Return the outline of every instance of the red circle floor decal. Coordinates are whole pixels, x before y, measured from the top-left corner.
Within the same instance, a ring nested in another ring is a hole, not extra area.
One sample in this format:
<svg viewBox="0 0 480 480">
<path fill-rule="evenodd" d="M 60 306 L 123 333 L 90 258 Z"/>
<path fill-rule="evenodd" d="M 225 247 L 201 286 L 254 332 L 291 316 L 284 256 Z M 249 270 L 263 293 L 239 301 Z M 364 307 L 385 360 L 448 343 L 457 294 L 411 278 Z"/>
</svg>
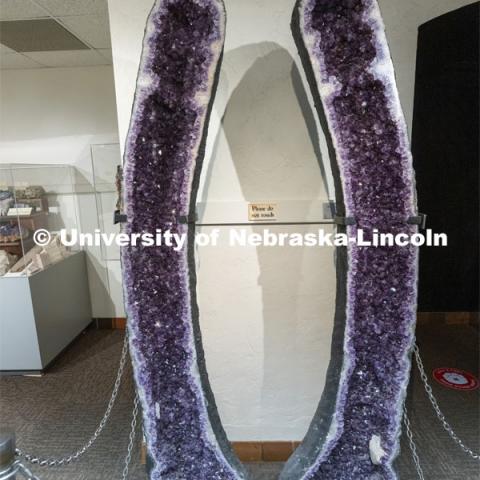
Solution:
<svg viewBox="0 0 480 480">
<path fill-rule="evenodd" d="M 468 372 L 454 368 L 438 368 L 433 371 L 433 376 L 437 382 L 446 387 L 458 390 L 469 391 L 477 389 L 479 386 L 479 380 L 475 376 Z"/>
</svg>

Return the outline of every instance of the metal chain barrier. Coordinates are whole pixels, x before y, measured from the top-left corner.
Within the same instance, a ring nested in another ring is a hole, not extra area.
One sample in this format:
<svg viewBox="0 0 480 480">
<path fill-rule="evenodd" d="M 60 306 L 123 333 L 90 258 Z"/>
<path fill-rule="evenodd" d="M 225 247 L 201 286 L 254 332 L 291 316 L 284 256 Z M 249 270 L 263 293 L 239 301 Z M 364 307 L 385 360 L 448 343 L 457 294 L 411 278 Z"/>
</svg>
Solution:
<svg viewBox="0 0 480 480">
<path fill-rule="evenodd" d="M 137 420 L 139 409 L 139 398 L 137 393 L 135 396 L 133 413 L 132 415 L 131 430 L 129 436 L 129 442 L 127 452 L 124 463 L 124 469 L 122 473 L 122 480 L 126 480 L 128 478 L 129 468 L 131 461 L 133 451 L 137 428 Z"/>
<path fill-rule="evenodd" d="M 138 394 L 135 394 L 134 405 L 132 416 L 131 428 L 129 436 L 129 440 L 127 452 L 124 462 L 124 467 L 121 480 L 128 480 L 129 468 L 131 462 L 137 430 L 139 407 L 140 402 L 139 401 Z M 17 459 L 7 470 L 0 472 L 0 480 L 7 480 L 16 478 L 16 474 L 21 474 L 27 480 L 42 480 L 34 474 Z"/>
<path fill-rule="evenodd" d="M 0 471 L 0 480 L 7 480 L 13 478 L 18 473 L 19 469 L 19 462 L 17 461 L 10 466 L 5 470 Z"/>
<path fill-rule="evenodd" d="M 128 356 L 128 335 L 126 332 L 117 375 L 114 385 L 111 397 L 104 415 L 97 428 L 94 433 L 86 443 L 78 450 L 76 452 L 62 458 L 43 458 L 24 452 L 20 449 L 16 450 L 17 456 L 22 457 L 29 463 L 43 467 L 58 467 L 70 464 L 71 462 L 76 461 L 90 449 L 103 431 L 111 415 L 112 410 L 118 395 Z"/>
<path fill-rule="evenodd" d="M 113 407 L 118 396 L 128 356 L 128 337 L 126 333 L 122 351 L 119 366 L 112 393 L 104 415 L 93 435 L 81 448 L 74 453 L 62 458 L 42 458 L 26 453 L 19 449 L 15 450 L 18 457 L 22 457 L 29 463 L 45 467 L 58 467 L 70 464 L 71 462 L 76 461 L 90 449 L 103 431 L 110 418 Z M 475 460 L 480 460 L 480 456 L 471 449 L 461 440 L 447 421 L 438 404 L 428 379 L 418 346 L 416 344 L 413 350 L 416 362 L 426 393 L 439 421 L 452 440 L 467 454 Z M 135 396 L 128 447 L 121 480 L 127 480 L 135 441 L 139 408 L 139 402 L 138 393 Z M 417 473 L 420 480 L 426 480 L 420 462 L 406 406 L 404 406 L 403 422 Z M 0 480 L 11 478 L 17 473 L 21 473 L 28 480 L 41 480 L 19 461 L 16 461 L 12 468 L 7 472 L 0 472 Z"/>
<path fill-rule="evenodd" d="M 27 480 L 40 480 L 40 478 L 32 473 L 29 469 L 22 464 L 18 463 L 19 468 L 18 472 L 22 473 Z"/>
<path fill-rule="evenodd" d="M 433 393 L 432 387 L 430 385 L 428 379 L 420 353 L 418 345 L 414 345 L 414 353 L 418 369 L 426 392 L 430 402 L 438 418 L 444 429 L 455 443 L 468 455 L 475 460 L 480 460 L 480 455 L 465 445 L 465 443 L 460 439 L 446 419 L 439 407 L 438 403 Z"/>
<path fill-rule="evenodd" d="M 17 460 L 5 471 L 0 472 L 0 480 L 6 480 L 13 479 L 17 478 L 17 474 L 21 474 L 24 479 L 29 480 L 40 480 L 40 478 L 35 475 L 26 467 Z"/>
<path fill-rule="evenodd" d="M 404 406 L 403 415 L 403 422 L 405 426 L 407 438 L 408 438 L 410 448 L 415 466 L 418 476 L 419 480 L 425 480 L 424 474 L 422 469 L 417 451 L 417 447 L 413 437 L 413 434 L 408 416 L 408 412 L 406 406 Z"/>
</svg>

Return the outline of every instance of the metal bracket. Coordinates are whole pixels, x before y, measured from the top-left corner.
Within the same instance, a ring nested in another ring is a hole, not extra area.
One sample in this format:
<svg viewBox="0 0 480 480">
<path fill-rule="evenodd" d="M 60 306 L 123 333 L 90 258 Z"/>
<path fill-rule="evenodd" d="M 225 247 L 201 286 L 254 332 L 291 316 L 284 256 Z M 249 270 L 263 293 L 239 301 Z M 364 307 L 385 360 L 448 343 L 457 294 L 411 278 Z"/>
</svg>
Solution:
<svg viewBox="0 0 480 480">
<path fill-rule="evenodd" d="M 406 224 L 414 225 L 418 225 L 420 229 L 424 230 L 426 227 L 427 215 L 422 213 L 417 214 L 419 215 L 409 217 Z M 356 221 L 354 217 L 334 216 L 334 222 L 338 225 L 348 226 L 351 225 L 355 225 Z"/>
<path fill-rule="evenodd" d="M 356 223 L 356 221 L 354 217 L 335 216 L 334 219 L 334 223 L 338 225 L 348 226 L 351 225 L 355 225 Z"/>
<path fill-rule="evenodd" d="M 114 225 L 120 224 L 122 223 L 126 223 L 128 219 L 126 214 L 122 213 L 120 210 L 116 210 L 114 213 Z"/>
<path fill-rule="evenodd" d="M 185 225 L 195 224 L 198 220 L 198 215 L 195 213 L 193 216 L 192 214 L 180 216 L 177 219 L 179 224 L 187 224 Z"/>
<path fill-rule="evenodd" d="M 416 216 L 409 217 L 409 218 L 407 223 L 413 225 L 418 225 L 420 229 L 424 230 L 426 229 L 427 215 L 422 213 L 420 213 Z"/>
</svg>

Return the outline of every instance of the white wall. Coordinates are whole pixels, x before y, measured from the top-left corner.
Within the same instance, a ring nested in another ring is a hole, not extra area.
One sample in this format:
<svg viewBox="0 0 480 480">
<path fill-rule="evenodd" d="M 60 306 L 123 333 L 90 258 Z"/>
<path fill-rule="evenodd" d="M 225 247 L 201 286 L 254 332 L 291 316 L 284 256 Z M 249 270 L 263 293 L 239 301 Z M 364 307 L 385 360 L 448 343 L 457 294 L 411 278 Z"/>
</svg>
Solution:
<svg viewBox="0 0 480 480">
<path fill-rule="evenodd" d="M 118 141 L 115 96 L 113 85 L 112 69 L 109 65 L 96 67 L 0 70 L 1 121 L 0 138 L 0 151 L 2 162 L 15 163 L 66 163 L 73 164 L 88 173 L 90 161 L 90 143 L 106 143 Z"/>
<path fill-rule="evenodd" d="M 201 322 L 210 377 L 224 424 L 231 440 L 300 440 L 305 433 L 322 392 L 330 350 L 334 296 L 333 252 L 328 249 L 273 249 L 269 248 L 233 249 L 223 245 L 218 248 L 199 248 L 197 254 Z M 319 166 L 317 162 L 318 144 L 322 158 L 326 159 L 324 139 L 317 140 L 318 126 L 311 108 L 312 103 L 290 31 L 290 19 L 295 0 L 225 0 L 227 11 L 227 37 L 222 72 L 212 119 L 198 206 L 201 220 L 211 222 L 245 222 L 246 203 L 256 201 L 271 201 L 281 204 L 280 219 L 317 220 L 322 219 L 322 203 L 333 195 L 328 165 Z M 128 127 L 146 19 L 153 0 L 109 0 L 120 137 L 122 148 Z M 449 0 L 381 0 L 399 82 L 401 99 L 410 125 L 412 107 L 416 33 L 419 23 L 468 2 Z M 287 230 L 303 232 L 306 227 L 292 227 Z"/>
<path fill-rule="evenodd" d="M 94 66 L 96 67 L 0 70 L 0 163 L 57 164 L 70 164 L 76 167 L 76 181 L 92 184 L 91 144 L 118 144 L 118 130 L 112 66 Z M 122 298 L 119 294 L 119 262 L 103 262 L 100 249 L 88 249 L 89 275 L 94 316 L 99 317 L 119 316 L 123 315 Z M 66 228 L 75 226 L 77 216 L 83 231 L 90 231 L 98 227 L 95 196 L 91 194 L 81 194 L 76 198 L 63 190 L 65 194 L 52 197 L 50 202 L 56 204 Z M 52 171 L 37 170 L 30 180 L 42 185 L 50 185 L 57 180 L 52 178 Z M 117 159 L 113 159 L 117 164 L 122 161 L 117 147 Z M 109 292 L 112 288 L 115 292 L 112 299 Z"/>
</svg>

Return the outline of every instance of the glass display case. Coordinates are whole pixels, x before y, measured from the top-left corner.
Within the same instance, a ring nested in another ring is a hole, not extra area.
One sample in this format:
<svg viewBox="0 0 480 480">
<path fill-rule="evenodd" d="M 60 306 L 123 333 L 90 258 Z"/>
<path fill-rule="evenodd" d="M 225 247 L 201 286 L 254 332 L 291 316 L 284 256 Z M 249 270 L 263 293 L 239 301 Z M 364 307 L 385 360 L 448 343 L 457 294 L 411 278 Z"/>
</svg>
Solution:
<svg viewBox="0 0 480 480">
<path fill-rule="evenodd" d="M 79 230 L 79 199 L 82 193 L 93 193 L 92 183 L 79 170 L 67 165 L 0 164 L 0 373 L 32 373 L 41 372 L 92 322 L 92 310 L 85 251 L 75 246 L 65 246 L 59 233 L 64 229 L 70 233 L 73 229 Z"/>
<path fill-rule="evenodd" d="M 118 196 L 115 181 L 117 167 L 122 161 L 118 144 L 91 145 L 91 159 L 84 158 L 76 166 L 65 164 L 0 164 L 0 303 L 2 310 L 0 317 L 0 372 L 41 372 L 94 319 L 124 317 L 119 248 L 115 246 L 95 245 L 78 246 L 71 237 L 75 231 L 80 235 L 97 231 L 104 233 L 117 233 L 121 227 L 113 225 L 113 216 Z M 69 240 L 66 247 L 61 241 L 65 239 Z"/>
<path fill-rule="evenodd" d="M 87 181 L 79 181 L 78 175 L 73 167 L 68 165 L 60 165 L 0 164 L 0 276 L 33 275 L 75 253 L 78 249 L 65 247 L 60 241 L 59 233 L 62 228 L 78 228 L 78 216 L 76 196 L 79 190 L 92 188 Z"/>
</svg>

